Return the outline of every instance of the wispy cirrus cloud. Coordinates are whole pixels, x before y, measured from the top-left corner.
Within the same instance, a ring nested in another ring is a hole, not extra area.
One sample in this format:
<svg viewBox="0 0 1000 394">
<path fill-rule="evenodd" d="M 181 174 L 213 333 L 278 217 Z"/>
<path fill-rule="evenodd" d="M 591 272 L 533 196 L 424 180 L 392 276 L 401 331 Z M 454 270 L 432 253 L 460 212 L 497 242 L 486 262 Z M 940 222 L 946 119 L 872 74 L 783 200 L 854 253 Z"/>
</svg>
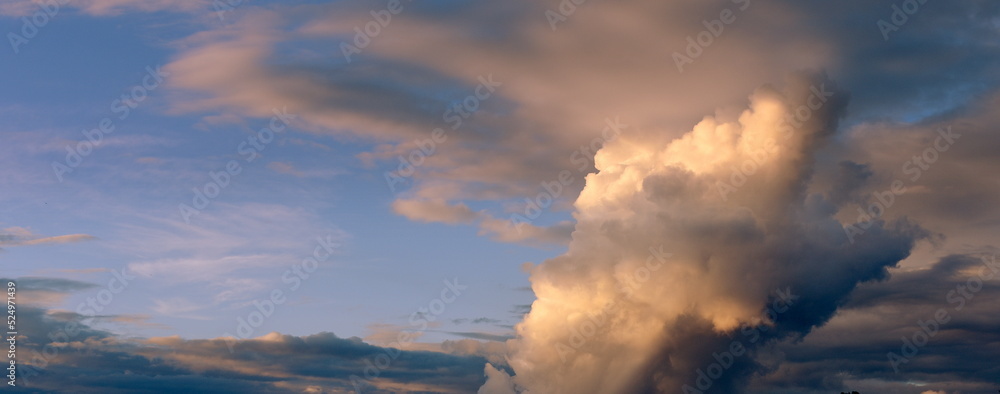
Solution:
<svg viewBox="0 0 1000 394">
<path fill-rule="evenodd" d="M 34 233 L 29 229 L 21 227 L 9 227 L 0 230 L 0 250 L 4 247 L 40 245 L 47 244 L 59 244 L 80 242 L 97 239 L 96 237 L 85 234 L 74 234 L 55 236 L 42 236 Z"/>
<path fill-rule="evenodd" d="M 206 0 L 9 0 L 0 5 L 0 15 L 17 17 L 24 16 L 29 16 L 41 9 L 75 8 L 84 13 L 96 16 L 110 16 L 133 12 L 150 12 L 165 11 L 191 13 L 212 11 L 212 0 Z"/>
</svg>

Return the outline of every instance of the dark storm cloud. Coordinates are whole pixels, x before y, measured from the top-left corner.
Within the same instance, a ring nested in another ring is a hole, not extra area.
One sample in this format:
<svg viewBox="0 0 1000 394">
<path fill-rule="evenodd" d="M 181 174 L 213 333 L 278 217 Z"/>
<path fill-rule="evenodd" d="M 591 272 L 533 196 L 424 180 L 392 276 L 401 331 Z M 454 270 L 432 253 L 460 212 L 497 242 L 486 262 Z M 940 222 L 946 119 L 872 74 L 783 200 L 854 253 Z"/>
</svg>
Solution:
<svg viewBox="0 0 1000 394">
<path fill-rule="evenodd" d="M 455 355 L 425 351 L 402 351 L 370 345 L 357 338 L 340 338 L 329 332 L 300 337 L 272 333 L 256 340 L 214 339 L 208 340 L 188 340 L 172 337 L 143 340 L 122 338 L 108 332 L 91 328 L 85 323 L 88 316 L 22 305 L 17 311 L 19 333 L 19 388 L 14 392 L 70 392 L 93 393 L 122 392 L 299 392 L 311 388 L 354 390 L 351 375 L 362 377 L 380 355 L 396 355 L 389 366 L 380 370 L 377 377 L 367 382 L 366 392 L 390 392 L 406 386 L 415 391 L 459 392 L 473 391 L 483 383 L 482 370 L 485 358 L 472 355 Z M 23 278 L 16 281 L 35 291 L 75 291 L 93 287 L 86 283 L 52 278 Z"/>
<path fill-rule="evenodd" d="M 997 379 L 1000 367 L 988 360 L 1000 359 L 1000 349 L 993 345 L 1000 340 L 1000 317 L 996 313 L 995 303 L 1000 297 L 1000 265 L 994 262 L 994 254 L 948 255 L 927 269 L 893 274 L 890 280 L 861 285 L 842 308 L 837 319 L 798 343 L 782 344 L 777 348 L 786 364 L 757 383 L 757 391 L 767 391 L 765 387 L 794 387 L 819 391 L 842 390 L 866 385 L 896 392 L 917 393 L 929 390 L 942 390 L 950 392 L 962 386 L 962 392 L 992 391 L 1000 383 Z M 924 345 L 914 347 L 916 353 L 894 367 L 888 353 L 903 355 L 906 345 L 903 338 L 910 342 L 927 340 Z M 927 382 L 927 386 L 915 387 L 907 382 Z M 936 315 L 944 313 L 944 322 L 936 323 Z M 830 371 L 844 371 L 850 374 L 831 374 Z"/>
<path fill-rule="evenodd" d="M 965 105 L 975 96 L 994 90 L 1000 82 L 1000 73 L 995 66 L 1000 58 L 1000 54 L 993 43 L 998 35 L 995 19 L 1000 15 L 1000 4 L 989 0 L 954 2 L 928 1 L 922 3 L 914 14 L 905 14 L 906 21 L 895 31 L 890 31 L 887 41 L 878 25 L 879 20 L 890 22 L 895 6 L 900 7 L 905 1 L 850 1 L 833 3 L 818 0 L 785 2 L 801 18 L 795 34 L 812 35 L 836 46 L 840 58 L 835 65 L 829 65 L 829 71 L 853 94 L 852 123 L 862 119 L 912 118 L 937 113 Z"/>
</svg>

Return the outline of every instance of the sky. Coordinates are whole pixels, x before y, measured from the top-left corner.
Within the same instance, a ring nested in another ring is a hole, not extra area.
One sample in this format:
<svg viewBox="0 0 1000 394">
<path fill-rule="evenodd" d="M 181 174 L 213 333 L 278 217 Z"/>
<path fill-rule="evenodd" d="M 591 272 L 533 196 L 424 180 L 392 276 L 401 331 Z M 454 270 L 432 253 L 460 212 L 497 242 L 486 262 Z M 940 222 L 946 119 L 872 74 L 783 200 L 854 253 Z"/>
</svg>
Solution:
<svg viewBox="0 0 1000 394">
<path fill-rule="evenodd" d="M 0 134 L 0 280 L 8 299 L 6 391 L 47 392 L 581 393 L 989 393 L 1000 388 L 1000 271 L 999 138 L 1000 4 L 991 1 L 635 0 L 510 1 L 8 0 L 0 3 Z"/>
</svg>

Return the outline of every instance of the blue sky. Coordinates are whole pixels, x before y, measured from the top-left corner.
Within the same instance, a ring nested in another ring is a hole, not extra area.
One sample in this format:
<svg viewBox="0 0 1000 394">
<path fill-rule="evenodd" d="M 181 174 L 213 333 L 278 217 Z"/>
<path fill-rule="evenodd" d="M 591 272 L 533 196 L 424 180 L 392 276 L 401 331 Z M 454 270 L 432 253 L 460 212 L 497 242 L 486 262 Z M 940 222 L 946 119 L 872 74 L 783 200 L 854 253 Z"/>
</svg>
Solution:
<svg viewBox="0 0 1000 394">
<path fill-rule="evenodd" d="M 532 299 L 519 264 L 558 255 L 559 246 L 535 247 L 490 241 L 461 226 L 413 222 L 390 211 L 395 196 L 383 180 L 383 168 L 363 166 L 355 156 L 374 147 L 370 142 L 318 135 L 293 125 L 263 149 L 261 157 L 249 163 L 240 160 L 242 170 L 210 205 L 186 226 L 177 206 L 191 203 L 193 187 L 203 186 L 232 159 L 246 159 L 236 149 L 250 134 L 267 125 L 269 118 L 234 117 L 222 125 L 206 125 L 206 114 L 169 114 L 169 90 L 155 89 L 121 120 L 111 103 L 141 84 L 147 68 L 165 66 L 175 55 L 168 39 L 193 33 L 195 28 L 165 13 L 95 17 L 64 10 L 17 54 L 5 53 L 2 99 L 9 143 L 3 153 L 11 171 L 4 187 L 4 225 L 25 228 L 38 235 L 89 234 L 97 239 L 59 246 L 14 248 L 4 252 L 5 275 L 47 276 L 101 283 L 111 278 L 108 272 L 66 272 L 99 268 L 122 270 L 132 264 L 178 258 L 245 256 L 263 253 L 274 257 L 254 268 L 212 276 L 180 271 L 175 278 L 140 277 L 102 313 L 148 315 L 150 325 L 116 328 L 137 336 L 179 335 L 189 338 L 214 338 L 234 329 L 237 317 L 253 310 L 250 302 L 286 285 L 280 281 L 282 273 L 311 253 L 315 238 L 333 234 L 343 247 L 294 293 L 290 301 L 300 306 L 284 308 L 261 329 L 299 335 L 329 330 L 344 336 L 367 336 L 372 324 L 405 324 L 409 316 L 440 290 L 442 280 L 456 277 L 471 288 L 448 312 L 447 319 L 491 318 L 511 327 L 517 320 L 511 309 Z M 112 118 L 115 130 L 60 183 L 50 163 L 65 163 L 65 148 L 85 139 L 80 130 L 97 128 L 102 118 Z M 510 328 L 453 324 L 444 319 L 441 331 L 480 331 L 501 335 L 510 334 Z M 94 294 L 81 293 L 65 300 L 61 307 L 70 309 Z M 203 302 L 228 290 L 239 291 L 238 298 L 217 302 Z M 256 287 L 222 284 L 218 280 L 250 280 Z M 242 240 L 224 239 L 238 229 Z M 437 341 L 449 336 L 428 334 Z"/>
</svg>

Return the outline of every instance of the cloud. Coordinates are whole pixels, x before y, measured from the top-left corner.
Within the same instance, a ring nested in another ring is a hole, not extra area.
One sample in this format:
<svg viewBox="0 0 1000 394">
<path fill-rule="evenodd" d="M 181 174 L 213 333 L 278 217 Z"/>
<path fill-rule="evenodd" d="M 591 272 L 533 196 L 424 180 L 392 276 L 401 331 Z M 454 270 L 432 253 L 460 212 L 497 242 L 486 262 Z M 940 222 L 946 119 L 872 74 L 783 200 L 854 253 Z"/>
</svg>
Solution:
<svg viewBox="0 0 1000 394">
<path fill-rule="evenodd" d="M 103 272 L 107 272 L 111 270 L 108 268 L 85 268 L 81 269 L 61 269 L 43 270 L 43 272 L 49 271 L 54 272 L 73 274 L 89 274 Z"/>
<path fill-rule="evenodd" d="M 474 212 L 464 204 L 460 203 L 450 204 L 444 200 L 408 199 L 398 199 L 392 203 L 392 207 L 395 212 L 412 220 L 427 222 L 437 222 L 449 224 L 478 223 L 479 235 L 486 235 L 497 241 L 508 242 L 520 242 L 532 244 L 564 244 L 568 239 L 573 227 L 572 223 L 568 221 L 563 221 L 547 227 L 537 226 L 531 223 L 497 218 L 485 211 Z"/>
<path fill-rule="evenodd" d="M 34 307 L 54 307 L 62 303 L 71 293 L 82 290 L 98 287 L 97 285 L 90 283 L 68 279 L 37 277 L 24 277 L 16 279 L 0 277 L 0 283 L 2 283 L 5 289 L 8 281 L 15 281 L 17 290 L 17 297 L 23 305 Z"/>
<path fill-rule="evenodd" d="M 498 370 L 491 365 L 487 364 L 484 372 L 488 382 L 478 390 L 478 394 L 516 394 L 516 391 L 513 389 L 514 383 L 510 376 L 505 373 Z"/>
<path fill-rule="evenodd" d="M 848 131 L 844 145 L 835 153 L 840 157 L 865 164 L 869 177 L 853 192 L 855 202 L 846 206 L 839 216 L 846 221 L 857 222 L 858 209 L 866 210 L 897 181 L 903 182 L 904 191 L 895 197 L 883 215 L 887 219 L 907 217 L 920 222 L 925 227 L 945 236 L 941 245 L 969 250 L 995 244 L 994 227 L 1000 220 L 1000 210 L 994 202 L 1000 186 L 987 180 L 983 174 L 1000 171 L 1000 158 L 993 154 L 1000 146 L 995 136 L 995 125 L 1000 119 L 993 109 L 1000 104 L 1000 92 L 995 91 L 976 96 L 962 108 L 915 123 L 889 122 L 875 122 L 859 124 Z M 831 174 L 823 173 L 820 182 L 830 183 Z M 925 256 L 922 260 L 928 265 L 935 260 L 934 256 Z M 951 139 L 951 144 L 943 137 L 942 132 Z"/>
<path fill-rule="evenodd" d="M 270 255 L 232 255 L 214 259 L 200 259 L 196 258 L 182 259 L 169 259 L 143 262 L 129 263 L 128 268 L 137 274 L 147 277 L 154 277 L 162 281 L 181 281 L 185 282 L 206 281 L 213 281 L 224 277 L 236 271 L 253 268 L 270 267 L 278 267 L 289 264 L 289 261 L 294 261 L 294 256 Z"/>
<path fill-rule="evenodd" d="M 919 394 L 926 390 L 943 390 L 949 392 L 985 392 L 995 389 L 996 380 L 995 369 L 979 361 L 998 358 L 1000 351 L 989 344 L 999 339 L 995 330 L 1000 320 L 991 310 L 991 304 L 1000 297 L 1000 286 L 996 279 L 1000 273 L 994 252 L 948 255 L 922 269 L 894 273 L 888 281 L 866 283 L 858 287 L 834 318 L 798 343 L 780 344 L 777 349 L 784 361 L 780 369 L 755 384 L 757 391 L 776 386 L 796 387 L 817 392 L 849 387 L 860 392 L 895 392 Z M 911 338 L 928 336 L 927 343 L 894 369 L 887 353 L 901 354 L 905 345 L 901 338 Z M 931 323 L 939 313 L 947 313 L 947 322 Z M 981 273 L 990 279 L 981 281 L 982 287 L 975 285 Z M 921 322 L 935 333 L 929 336 L 921 327 Z M 830 375 L 830 370 L 850 371 L 844 374 Z M 911 385 L 915 381 L 925 382 L 921 387 Z M 970 286 L 981 290 L 972 292 Z M 973 296 L 967 299 L 962 293 Z"/>
<path fill-rule="evenodd" d="M 30 0 L 15 0 L 17 1 L 6 2 L 0 5 L 0 15 L 13 17 L 14 16 L 25 16 L 30 15 L 39 9 L 38 4 Z"/>
<path fill-rule="evenodd" d="M 193 13 L 206 13 L 212 9 L 210 0 L 73 0 L 65 1 L 61 0 L 57 3 L 66 8 L 75 8 L 84 13 L 96 16 L 111 16 L 134 12 L 154 12 L 163 11 Z M 41 10 L 43 6 L 50 7 L 53 2 L 38 0 L 9 0 L 0 6 L 0 15 L 16 17 L 29 16 Z"/>
<path fill-rule="evenodd" d="M 477 218 L 477 214 L 469 209 L 466 205 L 462 204 L 450 205 L 441 200 L 404 200 L 400 199 L 395 201 L 392 206 L 395 212 L 408 218 L 414 220 L 430 222 L 441 222 L 451 224 L 471 222 Z"/>
<path fill-rule="evenodd" d="M 318 222 L 317 215 L 305 208 L 263 203 L 231 204 L 216 202 L 188 224 L 172 216 L 175 205 L 160 211 L 127 212 L 130 220 L 118 223 L 115 229 L 118 234 L 104 243 L 112 252 L 129 257 L 121 269 L 136 277 L 142 286 L 158 289 L 150 293 L 136 293 L 133 300 L 164 316 L 204 320 L 211 316 L 205 310 L 224 310 L 241 307 L 276 288 L 285 288 L 281 277 L 323 245 L 330 247 L 332 254 L 316 268 L 327 271 L 337 265 L 341 248 L 350 242 L 351 236 L 339 228 Z"/>
<path fill-rule="evenodd" d="M 290 162 L 281 162 L 276 161 L 268 163 L 267 168 L 271 169 L 271 170 L 281 174 L 289 175 L 300 178 L 316 177 L 321 178 L 327 178 L 338 175 L 343 174 L 343 171 L 335 170 L 310 170 L 306 171 L 298 169 L 297 167 Z"/>
<path fill-rule="evenodd" d="M 392 164 L 424 145 L 436 127 L 446 130 L 447 139 L 422 160 L 411 179 L 413 186 L 401 199 L 443 202 L 455 207 L 468 200 L 505 200 L 522 208 L 524 197 L 534 197 L 564 170 L 574 173 L 574 181 L 563 187 L 554 210 L 564 210 L 581 189 L 592 151 L 577 156 L 577 149 L 600 137 L 607 118 L 620 118 L 633 126 L 626 132 L 641 133 L 644 127 L 682 124 L 691 121 L 690 111 L 710 112 L 718 102 L 739 102 L 746 91 L 768 76 L 778 76 L 768 67 L 740 68 L 739 73 L 756 77 L 751 83 L 728 84 L 735 79 L 723 71 L 711 75 L 663 73 L 662 59 L 635 58 L 635 65 L 647 61 L 651 66 L 625 73 L 608 73 L 603 59 L 622 57 L 621 42 L 633 42 L 637 36 L 682 36 L 687 31 L 675 26 L 681 17 L 650 20 L 628 33 L 617 28 L 617 17 L 604 17 L 599 5 L 555 36 L 544 23 L 507 23 L 517 20 L 538 20 L 545 10 L 539 3 L 519 2 L 516 6 L 479 4 L 432 10 L 416 5 L 392 20 L 392 39 L 378 40 L 365 50 L 363 62 L 345 62 L 340 56 L 305 46 L 298 52 L 325 59 L 321 64 L 284 55 L 286 47 L 317 38 L 338 40 L 370 17 L 366 8 L 340 4 L 292 7 L 268 11 L 256 9 L 235 26 L 201 34 L 188 41 L 189 48 L 165 68 L 173 74 L 170 85 L 180 93 L 173 109 L 182 112 L 224 111 L 249 116 L 270 116 L 272 109 L 286 107 L 302 119 L 296 130 L 355 137 L 381 146 L 363 157 L 366 161 Z M 541 239 L 545 242 L 566 242 L 567 225 L 547 230 L 533 223 L 517 234 L 504 228 L 510 213 L 493 211 L 479 227 L 499 241 L 518 242 Z M 502 83 L 469 119 L 453 123 L 447 109 L 472 94 L 486 75 Z M 630 3 L 623 11 L 645 14 L 671 15 L 669 7 Z M 683 92 L 697 86 L 697 81 L 719 81 L 712 94 L 692 98 Z M 468 213 L 443 215 L 416 214 L 417 220 L 470 221 Z M 468 29 L 488 29 L 511 41 L 498 46 L 493 35 L 465 34 Z M 651 106 L 623 106 L 644 99 L 671 104 Z M 462 19 L 471 16 L 486 24 L 443 23 Z M 525 72 L 524 63 L 513 59 L 530 56 L 534 72 Z M 789 49 L 782 60 L 810 57 Z M 566 39 L 588 44 L 569 52 Z M 767 63 L 776 62 L 774 53 L 757 57 Z M 306 26 L 291 32 L 286 26 Z M 513 31 L 512 26 L 524 26 L 524 31 Z M 439 45 L 446 36 L 450 45 Z"/>
<path fill-rule="evenodd" d="M 140 11 L 143 12 L 166 11 L 179 12 L 194 12 L 212 9 L 210 0 L 77 0 L 76 6 L 80 7 L 84 12 L 95 15 L 115 15 L 130 12 Z"/>
<path fill-rule="evenodd" d="M 455 335 L 467 338 L 484 340 L 488 341 L 505 342 L 510 339 L 512 339 L 512 336 L 506 335 L 500 335 L 487 333 L 477 332 L 449 332 L 449 334 Z"/>
<path fill-rule="evenodd" d="M 33 233 L 28 229 L 20 227 L 8 227 L 10 228 L 0 229 L 0 251 L 3 251 L 2 247 L 39 245 L 44 244 L 53 244 L 72 243 L 96 239 L 97 238 L 86 234 L 75 234 L 47 237 L 41 236 Z"/>
<path fill-rule="evenodd" d="M 887 270 L 906 257 L 926 232 L 904 220 L 874 223 L 869 237 L 852 244 L 835 218 L 836 207 L 822 195 L 808 192 L 817 152 L 836 131 L 848 96 L 822 75 L 792 75 L 782 91 L 765 85 L 753 92 L 748 109 L 738 113 L 705 117 L 692 131 L 669 143 L 658 143 L 627 135 L 603 147 L 594 158 L 599 172 L 588 176 L 585 188 L 575 204 L 577 224 L 567 253 L 531 268 L 531 285 L 537 297 L 524 321 L 518 325 L 510 359 L 516 384 L 532 392 L 673 392 L 697 383 L 698 372 L 714 362 L 713 353 L 725 352 L 743 327 L 765 327 L 764 342 L 744 343 L 752 357 L 735 360 L 722 376 L 712 381 L 713 390 L 737 391 L 753 373 L 766 370 L 757 348 L 764 343 L 803 336 L 832 317 L 838 306 L 859 283 L 888 278 Z M 785 123 L 796 107 L 823 100 L 798 127 Z M 798 299 L 780 315 L 761 314 L 781 300 Z"/>
<path fill-rule="evenodd" d="M 70 234 L 72 235 L 67 235 L 24 240 L 13 244 L 16 245 L 34 245 L 52 243 L 58 244 L 63 243 L 71 243 L 95 239 L 95 237 L 84 234 Z"/>
<path fill-rule="evenodd" d="M 284 174 L 293 175 L 299 177 L 303 176 L 303 172 L 296 170 L 292 164 L 285 162 L 271 162 L 266 166 L 270 169 L 276 172 Z"/>
<path fill-rule="evenodd" d="M 443 352 L 456 355 L 477 356 L 485 358 L 490 364 L 502 366 L 507 366 L 506 360 L 507 348 L 505 343 L 494 341 L 482 341 L 471 339 L 462 339 L 460 340 L 446 340 L 441 343 L 440 348 Z"/>
<path fill-rule="evenodd" d="M 480 223 L 479 235 L 489 235 L 496 240 L 506 242 L 519 242 L 541 244 L 565 244 L 569 239 L 574 227 L 574 223 L 567 221 L 561 221 L 553 225 L 545 227 L 529 223 L 486 217 Z"/>
<path fill-rule="evenodd" d="M 425 351 L 401 351 L 370 345 L 355 337 L 341 338 L 329 332 L 299 337 L 272 333 L 253 339 L 222 338 L 199 340 L 186 340 L 176 336 L 128 339 L 88 327 L 83 316 L 70 312 L 59 312 L 27 305 L 18 308 L 20 366 L 18 384 L 30 391 L 115 392 L 194 390 L 220 392 L 302 392 L 310 387 L 339 392 L 354 392 L 353 375 L 364 377 L 365 369 L 380 355 L 394 355 L 391 368 L 370 380 L 365 392 L 384 393 L 403 390 L 448 393 L 472 392 L 484 382 L 481 372 L 486 359 L 475 355 Z M 35 290 L 70 292 L 91 287 L 79 282 L 48 278 L 17 278 L 21 291 Z M 123 324 L 147 324 L 143 316 L 118 315 L 106 317 Z"/>
<path fill-rule="evenodd" d="M 814 1 L 735 2 L 724 5 L 689 2 L 633 1 L 611 4 L 587 3 L 554 31 L 543 17 L 551 5 L 535 2 L 407 5 L 362 52 L 348 61 L 341 53 L 309 44 L 317 39 L 349 43 L 355 28 L 370 21 L 370 8 L 348 3 L 291 6 L 249 10 L 238 23 L 186 39 L 184 51 L 168 67 L 176 94 L 175 112 L 217 112 L 266 117 L 278 106 L 301 116 L 296 130 L 367 141 L 376 147 L 357 156 L 366 164 L 378 166 L 380 172 L 398 171 L 403 160 L 426 145 L 435 128 L 444 129 L 448 138 L 419 160 L 400 200 L 432 201 L 459 208 L 463 202 L 486 200 L 524 208 L 524 197 L 534 198 L 564 170 L 573 175 L 550 210 L 565 211 L 583 188 L 583 177 L 593 170 L 591 142 L 601 137 L 606 118 L 620 118 L 630 126 L 623 133 L 661 141 L 671 139 L 714 110 L 742 104 L 746 93 L 765 81 L 775 81 L 794 70 L 826 68 L 855 93 L 857 120 L 931 111 L 945 111 L 998 81 L 996 69 L 986 66 L 998 56 L 982 37 L 997 37 L 989 22 L 998 12 L 995 5 L 984 0 L 942 7 L 911 19 L 897 40 L 885 41 L 874 23 L 893 11 L 879 4 L 856 0 L 841 8 Z M 503 242 L 523 242 L 539 238 L 566 243 L 566 225 L 551 230 L 533 222 L 524 232 L 512 233 L 502 225 L 512 213 L 492 207 L 479 223 L 480 230 Z M 737 13 L 737 17 L 694 64 L 677 73 L 671 53 L 684 53 L 689 42 L 724 8 Z M 447 110 L 473 92 L 486 74 L 503 83 L 471 116 L 451 128 Z M 475 223 L 466 214 L 416 215 L 416 220 Z M 873 28 L 843 30 L 843 20 Z M 958 51 L 943 42 L 962 42 L 967 50 Z M 656 37 L 657 51 L 648 50 L 650 37 Z M 938 23 L 955 28 L 941 31 Z"/>
</svg>

